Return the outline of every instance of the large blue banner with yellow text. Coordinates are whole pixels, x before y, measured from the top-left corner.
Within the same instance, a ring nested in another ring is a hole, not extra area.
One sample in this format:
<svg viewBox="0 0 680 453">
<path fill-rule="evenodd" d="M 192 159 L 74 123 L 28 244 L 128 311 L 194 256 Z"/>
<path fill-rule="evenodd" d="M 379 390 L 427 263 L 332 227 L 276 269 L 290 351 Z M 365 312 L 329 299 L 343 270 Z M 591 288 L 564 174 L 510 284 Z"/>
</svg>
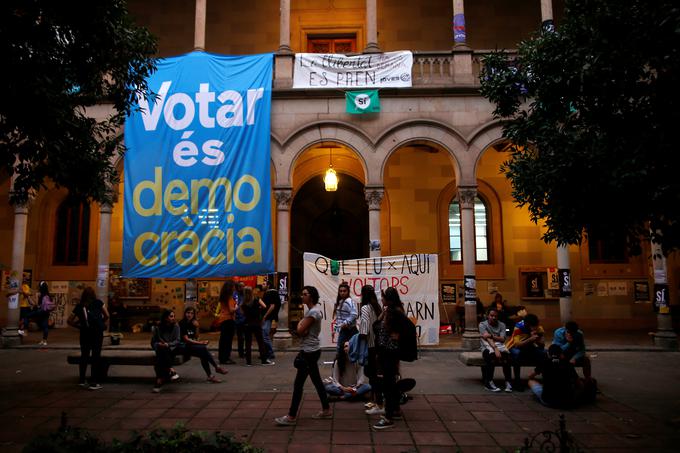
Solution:
<svg viewBox="0 0 680 453">
<path fill-rule="evenodd" d="M 149 79 L 149 86 L 157 98 L 137 99 L 142 110 L 129 115 L 125 127 L 125 174 L 123 276 L 182 278 L 264 274 L 274 271 L 272 243 L 270 193 L 270 128 L 273 55 L 226 56 L 195 52 L 186 55 L 159 60 L 158 69 Z"/>
</svg>

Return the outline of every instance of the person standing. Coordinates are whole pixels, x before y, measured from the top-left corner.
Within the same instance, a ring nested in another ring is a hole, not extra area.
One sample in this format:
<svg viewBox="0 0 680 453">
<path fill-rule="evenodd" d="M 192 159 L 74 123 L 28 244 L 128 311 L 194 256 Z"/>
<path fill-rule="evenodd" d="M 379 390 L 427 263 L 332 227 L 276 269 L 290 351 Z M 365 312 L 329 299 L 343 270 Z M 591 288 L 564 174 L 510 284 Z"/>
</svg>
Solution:
<svg viewBox="0 0 680 453">
<path fill-rule="evenodd" d="M 37 310 L 32 311 L 27 318 L 30 323 L 30 319 L 35 319 L 40 328 L 42 329 L 43 337 L 39 344 L 42 346 L 46 346 L 49 333 L 49 321 L 50 313 L 54 310 L 55 304 L 49 292 L 47 281 L 41 281 L 39 285 L 39 293 L 37 303 Z"/>
<path fill-rule="evenodd" d="M 302 293 L 302 301 L 308 310 L 304 317 L 298 324 L 296 332 L 302 338 L 300 346 L 301 350 L 295 360 L 297 371 L 294 383 L 294 389 L 288 414 L 274 419 L 275 423 L 282 426 L 296 425 L 298 411 L 302 398 L 305 381 L 309 376 L 314 385 L 322 405 L 322 410 L 312 417 L 316 419 L 331 419 L 332 415 L 327 395 L 319 372 L 318 363 L 321 353 L 319 336 L 323 315 L 319 301 L 319 292 L 314 286 L 304 286 Z"/>
<path fill-rule="evenodd" d="M 245 356 L 244 342 L 245 324 L 245 318 L 241 306 L 243 302 L 245 284 L 239 281 L 235 283 L 234 299 L 236 303 L 236 310 L 234 314 L 235 334 L 237 341 L 237 349 L 239 358 L 244 358 Z"/>
<path fill-rule="evenodd" d="M 219 296 L 218 311 L 217 315 L 220 328 L 220 333 L 218 351 L 218 359 L 220 364 L 235 364 L 231 357 L 232 346 L 235 328 L 235 321 L 236 303 L 234 296 L 235 285 L 233 280 L 227 279 L 223 285 Z"/>
<path fill-rule="evenodd" d="M 273 347 L 272 334 L 272 326 L 275 321 L 278 325 L 278 316 L 281 305 L 281 301 L 278 292 L 274 289 L 268 289 L 264 292 L 263 301 L 266 307 L 265 313 L 263 317 L 262 329 L 263 333 L 263 339 L 268 360 L 273 361 L 275 360 L 275 355 Z"/>
<path fill-rule="evenodd" d="M 91 287 L 86 287 L 82 292 L 80 300 L 67 320 L 68 325 L 80 329 L 80 344 L 81 356 L 79 364 L 79 386 L 87 387 L 91 390 L 98 390 L 102 388 L 100 383 L 102 370 L 101 363 L 101 353 L 103 341 L 103 336 L 109 316 L 108 312 L 102 301 L 96 298 L 95 290 Z M 86 380 L 87 362 L 91 363 L 89 387 Z"/>
<path fill-rule="evenodd" d="M 487 313 L 487 320 L 483 321 L 479 324 L 480 341 L 482 353 L 485 364 L 482 368 L 482 375 L 484 387 L 488 390 L 494 392 L 499 392 L 502 390 L 496 386 L 493 380 L 495 365 L 498 364 L 502 365 L 505 381 L 505 391 L 509 393 L 512 392 L 511 379 L 511 367 L 509 361 L 509 353 L 504 343 L 506 339 L 506 327 L 504 323 L 498 320 L 498 309 L 492 306 Z"/>
<path fill-rule="evenodd" d="M 358 316 L 358 311 L 356 305 L 350 296 L 350 290 L 349 286 L 346 282 L 342 282 L 339 286 L 336 301 L 333 312 L 336 335 L 336 362 L 340 372 L 343 373 L 346 363 L 344 356 L 343 345 L 354 335 L 358 332 L 356 325 Z"/>
<path fill-rule="evenodd" d="M 213 383 L 219 383 L 222 381 L 211 373 L 211 365 L 214 367 L 216 372 L 222 374 L 227 374 L 227 370 L 217 365 L 211 353 L 207 348 L 208 340 L 202 341 L 199 338 L 199 324 L 196 315 L 196 311 L 194 307 L 186 307 L 183 318 L 179 323 L 181 341 L 184 345 L 185 349 L 185 356 L 190 357 L 196 357 L 200 359 L 201 365 L 207 376 L 207 381 Z"/>
<path fill-rule="evenodd" d="M 399 342 L 400 336 L 406 329 L 405 324 L 411 322 L 406 316 L 398 291 L 394 287 L 389 287 L 382 292 L 383 311 L 374 325 L 376 348 L 376 356 L 378 368 L 377 376 L 385 399 L 385 413 L 378 422 L 373 425 L 373 429 L 380 430 L 394 427 L 394 419 L 401 419 L 400 400 L 400 394 L 397 384 L 397 376 L 399 372 L 400 352 Z"/>
<path fill-rule="evenodd" d="M 382 312 L 382 308 L 378 302 L 374 287 L 370 285 L 364 285 L 361 290 L 360 320 L 359 333 L 366 341 L 368 350 L 368 359 L 364 371 L 370 385 L 372 397 L 370 402 L 366 406 L 366 413 L 370 415 L 384 415 L 383 402 L 383 394 L 375 391 L 377 376 L 377 371 L 375 341 L 375 335 L 372 327 Z"/>
<path fill-rule="evenodd" d="M 241 307 L 244 315 L 245 339 L 245 357 L 247 366 L 252 366 L 252 341 L 254 336 L 258 346 L 260 360 L 263 365 L 274 365 L 274 362 L 267 359 L 262 334 L 262 321 L 261 314 L 265 307 L 265 305 L 250 286 L 245 286 L 243 300 Z"/>
</svg>

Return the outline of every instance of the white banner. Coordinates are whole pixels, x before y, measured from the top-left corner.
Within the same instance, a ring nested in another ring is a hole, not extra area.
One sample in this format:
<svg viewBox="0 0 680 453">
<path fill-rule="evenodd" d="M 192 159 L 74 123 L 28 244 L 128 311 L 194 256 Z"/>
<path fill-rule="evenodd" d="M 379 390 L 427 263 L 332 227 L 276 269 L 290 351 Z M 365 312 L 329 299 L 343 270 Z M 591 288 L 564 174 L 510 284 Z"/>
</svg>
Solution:
<svg viewBox="0 0 680 453">
<path fill-rule="evenodd" d="M 416 322 L 420 345 L 435 345 L 439 343 L 438 271 L 437 254 L 417 254 L 355 259 L 342 261 L 334 261 L 321 255 L 310 253 L 304 253 L 304 284 L 316 287 L 320 294 L 320 301 L 324 315 L 320 337 L 322 347 L 335 346 L 336 342 L 332 321 L 333 308 L 335 303 L 339 284 L 344 281 L 349 284 L 351 296 L 359 308 L 361 289 L 363 285 L 371 285 L 375 288 L 377 297 L 380 303 L 381 291 L 391 286 L 398 290 L 407 315 L 411 320 Z"/>
<path fill-rule="evenodd" d="M 312 89 L 328 89 L 343 88 L 356 89 L 390 87 L 395 88 L 412 87 L 411 74 L 413 62 L 413 57 L 411 51 L 399 51 L 395 52 L 349 56 L 339 54 L 329 54 L 299 53 L 295 55 L 293 88 Z"/>
</svg>

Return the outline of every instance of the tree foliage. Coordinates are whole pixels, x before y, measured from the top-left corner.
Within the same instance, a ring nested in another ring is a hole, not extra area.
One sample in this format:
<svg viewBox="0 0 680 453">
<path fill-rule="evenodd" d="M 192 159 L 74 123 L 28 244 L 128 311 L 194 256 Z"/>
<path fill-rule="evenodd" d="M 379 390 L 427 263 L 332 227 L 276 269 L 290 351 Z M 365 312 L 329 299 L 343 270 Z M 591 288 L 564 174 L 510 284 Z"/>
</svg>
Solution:
<svg viewBox="0 0 680 453">
<path fill-rule="evenodd" d="M 626 237 L 629 251 L 640 254 L 642 237 L 650 238 L 649 229 L 662 233 L 655 237 L 667 253 L 680 245 L 680 176 L 677 164 L 680 123 L 680 6 L 675 0 L 567 0 L 565 15 L 556 31 L 542 31 L 519 45 L 517 57 L 510 60 L 504 52 L 495 52 L 485 60 L 481 78 L 482 94 L 495 104 L 494 115 L 505 120 L 504 134 L 513 144 L 512 155 L 502 168 L 511 182 L 517 203 L 528 208 L 533 222 L 543 221 L 547 228 L 543 240 L 563 244 L 578 244 L 584 234 L 596 234 L 600 237 Z"/>
<path fill-rule="evenodd" d="M 0 104 L 0 167 L 15 178 L 11 201 L 22 204 L 50 178 L 57 186 L 66 187 L 74 197 L 99 201 L 110 201 L 109 185 L 117 183 L 117 175 L 110 158 L 124 150 L 119 137 L 121 126 L 135 101 L 136 93 L 147 90 L 145 79 L 156 67 L 151 57 L 156 51 L 156 42 L 149 32 L 135 25 L 128 14 L 124 0 L 89 1 L 85 0 L 5 0 L 0 7 L 0 52 L 5 62 L 3 94 Z M 113 112 L 94 118 L 91 107 L 97 104 L 108 104 L 114 107 Z"/>
</svg>

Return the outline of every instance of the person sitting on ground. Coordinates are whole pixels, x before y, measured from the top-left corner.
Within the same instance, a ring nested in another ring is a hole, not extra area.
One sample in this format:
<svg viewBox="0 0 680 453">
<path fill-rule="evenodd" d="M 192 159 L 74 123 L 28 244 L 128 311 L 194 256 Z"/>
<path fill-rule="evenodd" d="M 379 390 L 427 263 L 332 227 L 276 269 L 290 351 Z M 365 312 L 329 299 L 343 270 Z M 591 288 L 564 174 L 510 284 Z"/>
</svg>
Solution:
<svg viewBox="0 0 680 453">
<path fill-rule="evenodd" d="M 179 324 L 181 341 L 184 344 L 186 357 L 198 357 L 207 376 L 207 382 L 216 383 L 222 382 L 215 375 L 211 373 L 211 365 L 214 367 L 216 372 L 222 374 L 227 374 L 227 370 L 219 366 L 215 361 L 207 346 L 209 342 L 205 341 L 199 340 L 199 324 L 194 307 L 187 307 L 184 312 L 184 316 Z"/>
<path fill-rule="evenodd" d="M 581 404 L 594 401 L 597 389 L 595 381 L 591 379 L 587 380 L 579 378 L 572 363 L 566 358 L 563 351 L 559 345 L 553 343 L 548 350 L 548 355 L 544 357 L 529 378 L 529 385 L 533 393 L 542 404 L 549 407 L 563 409 L 574 408 Z M 542 382 L 536 380 L 537 375 L 542 375 Z"/>
<path fill-rule="evenodd" d="M 332 368 L 332 376 L 324 381 L 324 386 L 329 396 L 338 397 L 342 400 L 360 399 L 366 394 L 371 391 L 371 386 L 365 381 L 367 380 L 364 374 L 364 367 L 356 363 L 352 363 L 348 357 L 349 349 L 349 342 L 345 342 L 344 348 L 345 360 L 346 365 L 343 372 L 341 372 L 335 361 Z"/>
<path fill-rule="evenodd" d="M 565 326 L 559 328 L 554 331 L 553 344 L 560 346 L 565 356 L 573 366 L 582 366 L 585 379 L 591 379 L 591 364 L 589 359 L 586 354 L 586 349 L 583 332 L 579 328 L 578 324 L 573 321 L 568 321 Z"/>
<path fill-rule="evenodd" d="M 534 365 L 540 362 L 545 354 L 545 350 L 544 329 L 540 326 L 538 317 L 533 314 L 527 314 L 524 319 L 516 324 L 511 337 L 506 341 L 505 347 L 509 350 L 514 370 L 515 383 L 515 387 L 521 390 L 522 387 L 520 378 L 521 368 L 522 365 Z"/>
<path fill-rule="evenodd" d="M 505 392 L 512 392 L 511 377 L 511 373 L 509 353 L 504 343 L 506 339 L 506 325 L 498 320 L 498 311 L 495 307 L 491 307 L 487 313 L 487 320 L 480 323 L 479 326 L 481 349 L 485 364 L 482 368 L 482 375 L 484 387 L 488 390 L 494 392 L 499 392 L 502 390 L 496 386 L 493 380 L 495 365 L 501 363 L 505 380 Z"/>
</svg>

